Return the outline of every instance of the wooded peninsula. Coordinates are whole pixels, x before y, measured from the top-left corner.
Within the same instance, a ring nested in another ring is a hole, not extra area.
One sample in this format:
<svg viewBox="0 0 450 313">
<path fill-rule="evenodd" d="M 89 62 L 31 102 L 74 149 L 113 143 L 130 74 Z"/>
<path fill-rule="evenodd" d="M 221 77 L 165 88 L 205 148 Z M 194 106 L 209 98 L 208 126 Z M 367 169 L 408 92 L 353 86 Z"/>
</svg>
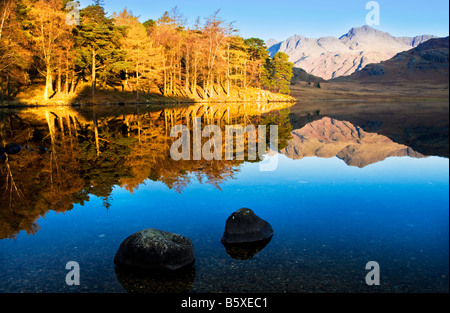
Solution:
<svg viewBox="0 0 450 313">
<path fill-rule="evenodd" d="M 177 7 L 165 12 L 159 19 L 142 22 L 127 9 L 108 15 L 101 0 L 95 0 L 92 5 L 79 9 L 76 3 L 65 0 L 0 0 L 0 103 L 15 103 L 36 105 L 45 104 L 178 102 L 291 101 L 289 85 L 292 78 L 293 64 L 288 61 L 288 56 L 280 51 L 271 59 L 263 40 L 256 38 L 243 39 L 235 27 L 221 18 L 218 11 L 206 18 L 199 18 L 191 25 Z"/>
</svg>

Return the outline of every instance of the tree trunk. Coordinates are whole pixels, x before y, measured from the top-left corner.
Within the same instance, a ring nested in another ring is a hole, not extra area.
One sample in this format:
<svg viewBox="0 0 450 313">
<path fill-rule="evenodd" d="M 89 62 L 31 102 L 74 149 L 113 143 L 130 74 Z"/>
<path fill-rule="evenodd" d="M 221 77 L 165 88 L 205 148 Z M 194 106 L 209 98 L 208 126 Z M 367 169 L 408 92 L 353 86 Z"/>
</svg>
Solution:
<svg viewBox="0 0 450 313">
<path fill-rule="evenodd" d="M 44 99 L 47 100 L 49 99 L 51 91 L 52 91 L 52 83 L 51 70 L 50 65 L 47 65 L 46 70 L 46 83 L 44 95 Z"/>
<path fill-rule="evenodd" d="M 96 87 L 96 53 L 94 49 L 92 51 L 92 95 L 93 99 L 95 97 Z"/>
<path fill-rule="evenodd" d="M 0 39 L 1 41 L 4 25 L 5 25 L 5 21 L 8 19 L 10 11 L 10 6 L 11 2 L 6 2 L 4 6 L 4 11 L 2 17 L 2 19 L 0 25 Z"/>
<path fill-rule="evenodd" d="M 100 154 L 99 141 L 98 124 L 97 118 L 95 112 L 94 113 L 93 120 L 94 128 L 95 140 L 97 156 L 101 155 Z"/>
<path fill-rule="evenodd" d="M 167 72 L 165 64 L 164 65 L 164 81 L 163 96 L 166 96 L 167 94 Z"/>
<path fill-rule="evenodd" d="M 226 85 L 227 91 L 227 95 L 229 98 L 230 94 L 230 44 L 228 44 L 227 51 L 227 79 L 226 77 L 227 83 L 227 87 Z"/>
<path fill-rule="evenodd" d="M 75 91 L 76 84 L 75 77 L 75 73 L 74 69 L 72 69 L 71 74 L 71 80 L 70 93 L 74 93 Z"/>
<path fill-rule="evenodd" d="M 57 86 L 58 93 L 61 93 L 62 81 L 62 73 L 61 64 L 61 60 L 60 60 L 58 69 L 58 73 Z"/>
<path fill-rule="evenodd" d="M 169 77 L 170 79 L 170 83 L 169 87 L 170 85 L 169 91 L 172 96 L 173 94 L 173 83 L 174 77 L 173 60 L 173 55 L 171 58 L 170 69 L 170 73 Z"/>
<path fill-rule="evenodd" d="M 186 67 L 185 82 L 185 86 L 186 94 L 190 93 L 189 92 L 189 88 L 190 72 L 190 59 L 189 50 L 187 50 L 186 57 Z"/>
<path fill-rule="evenodd" d="M 245 61 L 244 66 L 244 86 L 246 92 L 247 89 L 247 61 Z"/>
<path fill-rule="evenodd" d="M 6 83 L 6 96 L 9 97 L 10 95 L 10 76 L 8 73 Z"/>
<path fill-rule="evenodd" d="M 1 75 L 0 76 L 0 100 L 3 100 L 4 98 L 3 82 Z"/>
<path fill-rule="evenodd" d="M 137 63 L 136 66 L 137 84 L 136 82 L 136 99 L 139 100 L 139 78 L 140 80 L 139 71 L 139 63 Z"/>
<path fill-rule="evenodd" d="M 65 82 L 65 93 L 68 94 L 69 92 L 69 68 L 68 61 L 66 58 L 66 71 L 65 75 L 66 73 Z"/>
</svg>

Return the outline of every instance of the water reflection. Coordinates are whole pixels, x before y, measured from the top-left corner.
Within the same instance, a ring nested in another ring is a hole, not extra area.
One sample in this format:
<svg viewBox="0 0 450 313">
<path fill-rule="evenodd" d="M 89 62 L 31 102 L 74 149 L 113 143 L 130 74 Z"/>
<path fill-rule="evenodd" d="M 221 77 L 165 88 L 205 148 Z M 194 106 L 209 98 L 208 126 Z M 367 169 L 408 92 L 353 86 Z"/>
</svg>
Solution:
<svg viewBox="0 0 450 313">
<path fill-rule="evenodd" d="M 271 241 L 273 237 L 268 238 L 268 239 L 256 242 L 251 243 L 239 244 L 223 244 L 225 248 L 228 255 L 232 258 L 238 260 L 249 260 L 253 258 L 257 254 L 261 252 Z"/>
<path fill-rule="evenodd" d="M 301 159 L 305 157 L 314 157 L 328 158 L 337 157 L 341 159 L 348 165 L 362 168 L 367 166 L 384 160 L 389 157 L 401 157 L 406 156 L 416 158 L 423 158 L 423 155 L 404 145 L 396 143 L 387 137 L 379 134 L 366 132 L 362 128 L 347 121 L 342 121 L 332 118 L 324 117 L 321 119 L 307 124 L 303 127 L 293 131 L 293 138 L 281 152 L 292 159 Z"/>
<path fill-rule="evenodd" d="M 418 103 L 410 102 L 387 102 L 383 103 L 371 102 L 351 103 L 343 101 L 337 102 L 322 102 L 300 103 L 291 109 L 291 123 L 294 129 L 300 129 L 308 124 L 326 117 L 341 121 L 346 121 L 369 133 L 375 133 L 384 136 L 397 143 L 406 146 L 423 155 L 449 158 L 449 108 L 448 101 L 435 102 L 431 101 Z"/>
<path fill-rule="evenodd" d="M 378 107 L 376 112 L 373 104 L 362 106 L 354 104 L 342 107 L 336 104 L 300 104 L 286 111 L 291 104 L 242 104 L 236 105 L 201 105 L 163 110 L 139 106 L 127 107 L 57 108 L 40 108 L 0 112 L 0 146 L 5 147 L 13 142 L 22 148 L 16 153 L 5 154 L 5 148 L 0 153 L 0 239 L 13 237 L 23 229 L 32 235 L 40 229 L 35 221 L 50 210 L 61 212 L 73 209 L 74 204 L 84 204 L 92 195 L 102 198 L 104 207 L 110 209 L 110 197 L 114 186 L 121 186 L 132 194 L 147 180 L 158 181 L 181 193 L 194 179 L 219 188 L 222 183 L 235 177 L 242 163 L 249 162 L 247 149 L 244 161 L 209 160 L 174 161 L 170 156 L 170 147 L 175 139 L 170 137 L 170 130 L 173 125 L 181 124 L 191 126 L 193 117 L 201 117 L 203 124 L 215 124 L 223 128 L 227 125 L 279 125 L 280 152 L 293 159 L 299 159 L 312 156 L 329 158 L 336 156 L 351 166 L 364 167 L 393 156 L 405 156 L 420 158 L 431 155 L 448 157 L 448 113 L 448 105 L 425 104 L 420 108 L 421 116 L 416 115 L 417 106 L 407 106 L 404 114 L 392 114 L 392 104 Z M 253 253 L 240 254 L 230 250 L 230 254 L 242 258 Z"/>
<path fill-rule="evenodd" d="M 120 186 L 132 193 L 147 179 L 162 182 L 171 189 L 181 192 L 195 179 L 220 189 L 220 183 L 233 178 L 239 167 L 247 158 L 248 153 L 246 149 L 244 161 L 232 160 L 208 161 L 204 159 L 188 161 L 183 160 L 175 161 L 170 157 L 170 148 L 175 139 L 170 137 L 170 131 L 173 126 L 179 124 L 192 126 L 192 119 L 199 116 L 207 125 L 214 124 L 224 128 L 227 124 L 240 125 L 280 125 L 281 133 L 290 136 L 290 129 L 283 130 L 283 127 L 289 127 L 288 113 L 275 112 L 261 117 L 261 113 L 285 108 L 291 105 L 286 103 L 266 104 L 243 104 L 236 105 L 201 105 L 170 109 L 158 110 L 139 107 L 101 107 L 83 110 L 76 110 L 69 108 L 49 108 L 31 109 L 20 112 L 2 113 L 0 117 L 0 134 L 2 147 L 12 142 L 23 147 L 18 154 L 6 155 L 0 166 L 1 172 L 0 189 L 4 191 L 0 199 L 0 238 L 14 237 L 22 229 L 33 235 L 40 228 L 34 221 L 50 210 L 62 212 L 72 209 L 74 204 L 84 204 L 92 195 L 102 198 L 106 209 L 110 208 L 110 196 L 114 186 Z M 287 138 L 281 138 L 281 142 L 287 143 Z"/>
</svg>

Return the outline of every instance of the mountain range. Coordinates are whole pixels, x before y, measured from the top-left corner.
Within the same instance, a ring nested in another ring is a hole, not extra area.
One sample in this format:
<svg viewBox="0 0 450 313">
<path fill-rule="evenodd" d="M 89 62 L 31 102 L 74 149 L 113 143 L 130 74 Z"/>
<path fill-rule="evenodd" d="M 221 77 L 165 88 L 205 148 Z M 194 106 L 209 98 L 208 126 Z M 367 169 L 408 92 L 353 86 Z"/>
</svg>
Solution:
<svg viewBox="0 0 450 313">
<path fill-rule="evenodd" d="M 269 53 L 272 57 L 278 52 L 283 52 L 289 55 L 291 62 L 295 64 L 295 67 L 304 69 L 309 74 L 320 77 L 327 80 L 343 76 L 348 76 L 362 69 L 368 64 L 377 63 L 390 59 L 397 55 L 398 53 L 410 50 L 431 39 L 437 37 L 430 35 L 422 35 L 414 37 L 394 37 L 388 33 L 377 30 L 366 25 L 361 27 L 352 28 L 348 33 L 338 38 L 334 37 L 310 38 L 298 35 L 293 36 L 284 41 L 278 43 L 274 40 L 270 40 L 266 43 Z"/>
</svg>

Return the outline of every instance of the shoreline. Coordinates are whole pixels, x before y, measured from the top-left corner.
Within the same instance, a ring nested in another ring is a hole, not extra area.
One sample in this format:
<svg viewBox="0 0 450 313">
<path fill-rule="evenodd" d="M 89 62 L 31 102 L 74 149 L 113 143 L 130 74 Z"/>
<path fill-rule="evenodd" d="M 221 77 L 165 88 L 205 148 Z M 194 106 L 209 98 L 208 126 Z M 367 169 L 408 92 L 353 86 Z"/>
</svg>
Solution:
<svg viewBox="0 0 450 313">
<path fill-rule="evenodd" d="M 159 101 L 137 102 L 121 102 L 77 103 L 72 103 L 68 102 L 64 103 L 59 102 L 55 102 L 43 104 L 30 104 L 14 101 L 9 102 L 7 101 L 0 102 L 0 109 L 30 108 L 38 108 L 53 107 L 57 106 L 62 107 L 84 107 L 105 106 L 109 105 L 114 106 L 145 105 L 150 106 L 166 106 L 166 107 L 182 105 L 200 105 L 198 104 L 211 105 L 235 104 L 252 103 L 266 104 L 273 103 L 296 103 L 300 101 L 297 99 L 291 99 L 289 100 L 240 100 L 218 101 L 217 100 L 211 101 Z"/>
<path fill-rule="evenodd" d="M 408 86 L 395 86 L 395 88 L 387 88 L 381 85 L 366 85 L 342 83 L 334 83 L 324 82 L 321 89 L 309 87 L 302 83 L 291 86 L 291 95 L 278 94 L 263 90 L 249 92 L 249 100 L 235 97 L 225 98 L 200 99 L 176 97 L 165 97 L 158 95 L 143 96 L 143 100 L 130 99 L 130 94 L 114 91 L 104 90 L 99 93 L 98 98 L 93 101 L 84 95 L 68 97 L 64 95 L 51 100 L 45 101 L 35 97 L 27 98 L 23 96 L 16 99 L 0 101 L 0 109 L 51 107 L 57 106 L 66 107 L 87 107 L 101 105 L 123 106 L 128 105 L 142 105 L 168 107 L 182 105 L 195 105 L 202 104 L 209 105 L 213 104 L 266 103 L 330 102 L 401 102 L 417 101 L 432 102 L 449 101 L 449 94 L 448 85 L 431 88 L 418 87 L 415 83 Z"/>
<path fill-rule="evenodd" d="M 140 99 L 136 99 L 136 94 L 126 91 L 124 92 L 111 89 L 107 89 L 99 90 L 94 98 L 84 90 L 78 93 L 72 94 L 57 94 L 52 98 L 48 100 L 44 100 L 35 90 L 25 90 L 15 98 L 8 100 L 0 100 L 0 108 L 40 107 L 57 106 L 66 107 L 70 106 L 74 107 L 83 106 L 108 105 L 150 105 L 163 106 L 178 105 L 219 104 L 246 103 L 250 102 L 263 104 L 270 103 L 281 103 L 285 102 L 294 103 L 299 100 L 289 95 L 277 93 L 261 89 L 249 88 L 246 90 L 233 89 L 231 95 L 217 95 L 211 98 L 204 99 L 186 96 L 165 96 L 158 94 L 153 94 L 141 95 Z"/>
</svg>

